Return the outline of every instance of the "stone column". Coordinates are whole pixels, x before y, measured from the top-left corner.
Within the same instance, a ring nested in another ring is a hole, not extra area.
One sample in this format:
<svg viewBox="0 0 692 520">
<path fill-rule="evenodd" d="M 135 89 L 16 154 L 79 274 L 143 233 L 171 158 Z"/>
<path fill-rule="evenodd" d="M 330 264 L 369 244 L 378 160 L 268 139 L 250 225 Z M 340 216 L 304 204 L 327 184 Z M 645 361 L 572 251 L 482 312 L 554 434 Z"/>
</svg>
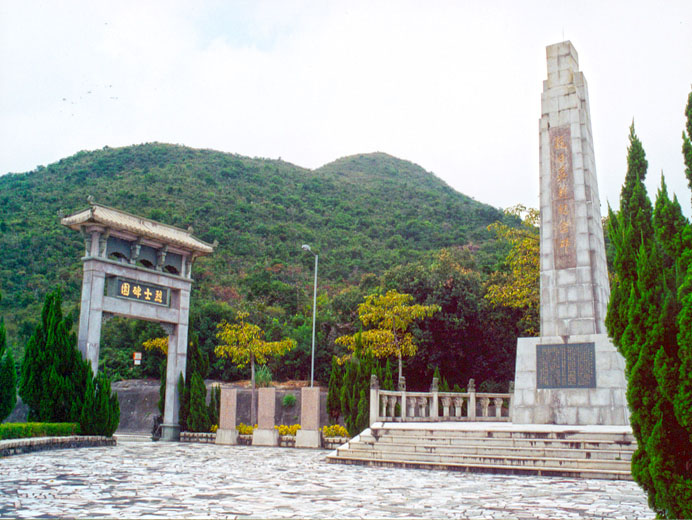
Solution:
<svg viewBox="0 0 692 520">
<path fill-rule="evenodd" d="M 319 387 L 305 387 L 301 389 L 301 428 L 296 435 L 296 448 L 319 448 L 321 444 L 320 419 L 320 391 Z"/>
<path fill-rule="evenodd" d="M 542 115 L 540 121 L 540 144 L 541 278 L 541 336 L 563 336 L 606 333 L 604 322 L 609 295 L 609 286 L 594 154 L 587 86 L 583 73 L 578 70 L 578 55 L 570 41 L 547 46 L 548 79 L 544 81 L 542 97 Z"/>
<path fill-rule="evenodd" d="M 274 428 L 275 422 L 276 396 L 276 388 L 260 388 L 258 391 L 258 428 L 253 432 L 252 445 L 263 446 L 279 446 L 279 432 Z"/>
<path fill-rule="evenodd" d="M 98 262 L 86 260 L 83 266 L 84 273 L 82 287 L 78 341 L 78 347 L 84 359 L 88 360 L 95 375 L 98 370 L 98 366 L 103 307 L 105 280 L 105 273 Z M 98 244 L 98 239 L 91 242 Z"/>
<path fill-rule="evenodd" d="M 161 440 L 168 441 L 175 441 L 179 440 L 180 427 L 179 422 L 179 406 L 178 383 L 181 373 L 185 378 L 188 335 L 188 319 L 190 293 L 189 289 L 181 289 L 175 297 L 179 299 L 176 303 L 179 311 L 179 324 L 162 324 L 169 334 L 168 343 L 167 369 L 166 378 L 166 395 Z"/>
<path fill-rule="evenodd" d="M 237 413 L 237 390 L 222 388 L 220 402 L 220 410 L 219 427 L 216 433 L 216 444 L 234 445 L 237 444 L 238 433 L 236 429 Z"/>
<path fill-rule="evenodd" d="M 175 441 L 179 440 L 180 427 L 179 422 L 179 398 L 177 385 L 181 372 L 184 378 L 184 371 L 179 370 L 177 365 L 179 358 L 178 354 L 179 342 L 179 327 L 172 324 L 161 324 L 168 334 L 168 345 L 165 400 L 164 407 L 164 414 L 162 428 L 161 440 L 166 441 Z"/>
</svg>

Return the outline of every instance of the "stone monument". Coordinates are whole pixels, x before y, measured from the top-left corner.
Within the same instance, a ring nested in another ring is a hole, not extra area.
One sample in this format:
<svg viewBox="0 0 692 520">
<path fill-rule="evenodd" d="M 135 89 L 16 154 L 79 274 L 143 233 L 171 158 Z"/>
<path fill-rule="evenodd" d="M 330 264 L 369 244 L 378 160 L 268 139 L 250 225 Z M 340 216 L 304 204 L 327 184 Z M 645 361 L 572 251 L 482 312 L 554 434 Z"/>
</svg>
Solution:
<svg viewBox="0 0 692 520">
<path fill-rule="evenodd" d="M 514 423 L 591 425 L 596 424 L 625 425 L 630 422 L 625 396 L 624 360 L 609 340 L 604 323 L 609 295 L 609 286 L 593 147 L 587 86 L 583 73 L 579 71 L 577 53 L 570 41 L 547 46 L 548 79 L 544 81 L 540 127 L 540 337 L 518 339 L 514 397 L 512 405 L 512 419 Z"/>
</svg>

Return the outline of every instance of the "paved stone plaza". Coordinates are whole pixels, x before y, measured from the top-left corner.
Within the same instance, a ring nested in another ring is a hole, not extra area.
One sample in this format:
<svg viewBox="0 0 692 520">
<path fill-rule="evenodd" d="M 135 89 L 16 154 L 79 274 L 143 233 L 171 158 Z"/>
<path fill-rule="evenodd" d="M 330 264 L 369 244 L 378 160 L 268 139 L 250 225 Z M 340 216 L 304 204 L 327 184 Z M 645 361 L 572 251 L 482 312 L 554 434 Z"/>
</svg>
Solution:
<svg viewBox="0 0 692 520">
<path fill-rule="evenodd" d="M 374 468 L 325 464 L 326 451 L 205 445 L 201 444 L 136 442 L 120 441 L 117 447 L 50 451 L 0 459 L 0 517 L 36 518 L 40 517 L 171 518 L 528 518 L 653 518 L 643 493 L 634 482 L 469 474 L 439 471 Z"/>
</svg>

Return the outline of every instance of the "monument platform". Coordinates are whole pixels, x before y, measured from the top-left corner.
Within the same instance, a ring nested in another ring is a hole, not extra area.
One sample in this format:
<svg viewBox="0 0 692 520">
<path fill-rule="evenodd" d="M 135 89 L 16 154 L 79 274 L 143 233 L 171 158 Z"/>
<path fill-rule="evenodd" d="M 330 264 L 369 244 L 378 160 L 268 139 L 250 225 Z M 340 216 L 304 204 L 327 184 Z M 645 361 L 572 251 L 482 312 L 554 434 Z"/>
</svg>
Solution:
<svg viewBox="0 0 692 520">
<path fill-rule="evenodd" d="M 518 424 L 503 422 L 475 422 L 422 423 L 381 422 L 374 425 L 328 455 L 327 461 L 331 463 L 460 471 L 622 480 L 631 480 L 630 465 L 636 442 L 628 425 L 582 425 Z"/>
</svg>

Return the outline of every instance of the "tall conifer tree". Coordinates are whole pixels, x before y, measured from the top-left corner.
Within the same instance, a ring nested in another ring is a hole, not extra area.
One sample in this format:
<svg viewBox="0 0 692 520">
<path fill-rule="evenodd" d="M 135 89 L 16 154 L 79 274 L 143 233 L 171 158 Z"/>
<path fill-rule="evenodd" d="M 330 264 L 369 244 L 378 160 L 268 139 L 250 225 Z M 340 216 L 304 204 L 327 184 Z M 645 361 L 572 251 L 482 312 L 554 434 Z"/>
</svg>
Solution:
<svg viewBox="0 0 692 520">
<path fill-rule="evenodd" d="M 11 350 L 6 342 L 6 332 L 4 322 L 4 318 L 0 316 L 0 423 L 10 414 L 16 405 L 16 370 L 14 358 Z M 0 292 L 0 300 L 3 298 Z"/>
<path fill-rule="evenodd" d="M 627 394 L 633 432 L 639 444 L 632 461 L 632 476 L 647 492 L 651 508 L 662 518 L 692 518 L 692 410 L 692 286 L 692 227 L 683 215 L 676 197 L 669 199 L 663 179 L 653 212 L 642 182 L 647 170 L 643 148 L 631 127 L 628 154 L 628 171 L 622 192 L 620 211 L 616 214 L 610 211 L 610 238 L 615 249 L 614 280 L 606 323 L 612 338 L 625 357 L 628 380 Z M 692 149 L 688 135 L 683 134 L 683 149 L 689 181 L 692 188 Z M 687 130 L 692 132 L 692 93 L 686 111 L 688 119 Z"/>
</svg>

